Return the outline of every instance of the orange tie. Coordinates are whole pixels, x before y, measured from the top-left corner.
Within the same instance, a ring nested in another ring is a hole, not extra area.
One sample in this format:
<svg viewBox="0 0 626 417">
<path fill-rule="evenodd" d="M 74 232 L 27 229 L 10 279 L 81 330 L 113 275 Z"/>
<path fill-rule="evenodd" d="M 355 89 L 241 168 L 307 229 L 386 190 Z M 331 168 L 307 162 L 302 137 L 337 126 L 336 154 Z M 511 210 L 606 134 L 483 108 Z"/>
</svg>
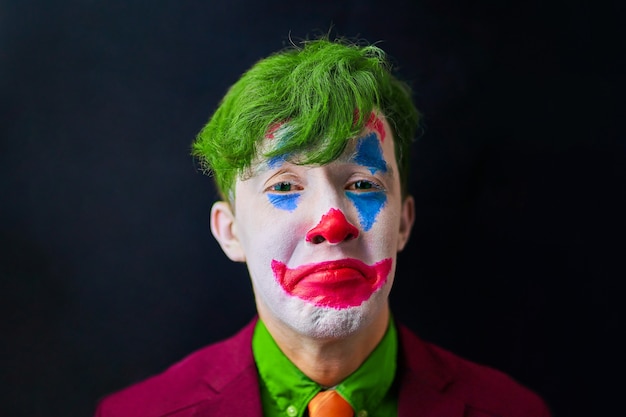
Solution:
<svg viewBox="0 0 626 417">
<path fill-rule="evenodd" d="M 309 403 L 308 408 L 310 417 L 353 417 L 353 410 L 349 403 L 340 395 L 334 390 L 320 391 Z"/>
</svg>

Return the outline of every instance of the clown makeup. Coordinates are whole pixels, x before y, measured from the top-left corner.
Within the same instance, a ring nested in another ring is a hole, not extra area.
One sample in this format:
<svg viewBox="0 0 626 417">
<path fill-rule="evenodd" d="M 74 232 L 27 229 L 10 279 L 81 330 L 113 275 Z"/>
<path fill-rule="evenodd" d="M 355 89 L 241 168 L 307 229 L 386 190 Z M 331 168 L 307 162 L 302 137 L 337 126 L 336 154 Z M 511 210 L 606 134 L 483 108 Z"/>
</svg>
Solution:
<svg viewBox="0 0 626 417">
<path fill-rule="evenodd" d="M 341 157 L 325 165 L 317 166 L 292 164 L 285 158 L 268 160 L 248 178 L 237 181 L 233 223 L 240 255 L 230 258 L 247 261 L 261 319 L 281 322 L 300 334 L 316 337 L 340 337 L 359 330 L 388 312 L 388 296 L 393 282 L 396 256 L 406 243 L 412 222 L 412 203 L 402 199 L 392 134 L 383 116 L 370 117 L 362 136 L 352 139 Z"/>
<path fill-rule="evenodd" d="M 381 144 L 386 136 L 383 122 L 375 113 L 371 113 L 366 125 L 370 132 L 356 140 L 355 149 L 347 160 L 367 168 L 372 175 L 379 171 L 386 173 L 388 168 L 382 152 Z M 363 181 L 356 186 L 363 190 L 369 190 L 369 192 L 360 192 L 346 191 L 346 196 L 351 200 L 358 212 L 360 222 L 365 231 L 369 230 L 375 221 L 378 213 L 387 200 L 384 191 L 376 189 L 376 184 Z M 268 200 L 277 208 L 293 212 L 297 207 L 300 193 L 285 193 L 291 190 L 289 183 L 277 183 L 267 195 Z M 288 129 L 285 124 L 276 124 L 270 127 L 266 139 L 286 140 L 285 135 L 288 135 Z M 272 169 L 280 168 L 286 162 L 287 156 L 283 155 L 267 160 L 267 168 Z"/>
</svg>

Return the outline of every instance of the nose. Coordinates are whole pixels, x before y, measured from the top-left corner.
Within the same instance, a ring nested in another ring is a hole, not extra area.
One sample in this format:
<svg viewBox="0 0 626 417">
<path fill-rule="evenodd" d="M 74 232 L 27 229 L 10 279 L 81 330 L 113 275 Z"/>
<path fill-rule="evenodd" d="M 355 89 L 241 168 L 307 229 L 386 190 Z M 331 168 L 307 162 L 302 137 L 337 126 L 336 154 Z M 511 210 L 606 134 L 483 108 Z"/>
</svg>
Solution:
<svg viewBox="0 0 626 417">
<path fill-rule="evenodd" d="M 356 227 L 349 223 L 345 216 L 339 209 L 331 208 L 328 213 L 324 214 L 318 224 L 306 234 L 306 241 L 316 244 L 326 241 L 332 244 L 334 244 L 354 239 L 360 234 Z"/>
</svg>

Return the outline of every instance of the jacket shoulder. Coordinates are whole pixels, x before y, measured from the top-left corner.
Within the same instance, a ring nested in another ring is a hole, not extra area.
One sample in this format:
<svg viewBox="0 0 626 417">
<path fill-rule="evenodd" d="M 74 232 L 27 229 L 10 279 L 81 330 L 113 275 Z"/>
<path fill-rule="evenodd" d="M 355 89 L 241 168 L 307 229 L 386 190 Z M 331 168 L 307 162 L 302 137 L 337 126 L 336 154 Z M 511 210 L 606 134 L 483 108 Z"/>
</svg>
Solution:
<svg viewBox="0 0 626 417">
<path fill-rule="evenodd" d="M 418 370 L 423 375 L 427 375 L 434 383 L 433 387 L 448 398 L 453 398 L 464 403 L 469 415 L 508 417 L 545 417 L 550 416 L 550 412 L 544 401 L 535 393 L 504 373 L 493 368 L 464 359 L 447 350 L 433 344 L 423 341 L 404 327 L 401 332 L 402 342 L 405 355 L 410 356 L 407 360 L 408 366 Z"/>
<path fill-rule="evenodd" d="M 206 406 L 206 403 L 216 399 L 220 390 L 243 372 L 254 366 L 251 345 L 251 340 L 255 319 L 237 334 L 230 338 L 205 347 L 194 352 L 161 373 L 133 385 L 106 397 L 100 402 L 96 411 L 96 417 L 158 417 L 166 415 L 180 417 L 193 415 L 197 407 Z"/>
</svg>

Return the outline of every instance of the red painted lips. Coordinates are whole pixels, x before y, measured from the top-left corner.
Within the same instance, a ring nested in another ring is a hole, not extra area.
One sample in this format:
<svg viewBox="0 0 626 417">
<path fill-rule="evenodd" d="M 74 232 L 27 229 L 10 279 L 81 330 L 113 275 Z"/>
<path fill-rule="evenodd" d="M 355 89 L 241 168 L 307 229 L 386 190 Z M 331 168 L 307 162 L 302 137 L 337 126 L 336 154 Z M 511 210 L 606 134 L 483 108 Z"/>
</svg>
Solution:
<svg viewBox="0 0 626 417">
<path fill-rule="evenodd" d="M 340 260 L 303 265 L 294 269 L 290 269 L 282 262 L 273 259 L 271 266 L 277 280 L 283 289 L 289 294 L 319 306 L 341 309 L 360 305 L 365 301 L 377 290 L 384 285 L 387 280 L 392 264 L 391 257 L 370 266 L 356 259 L 349 258 Z"/>
</svg>

